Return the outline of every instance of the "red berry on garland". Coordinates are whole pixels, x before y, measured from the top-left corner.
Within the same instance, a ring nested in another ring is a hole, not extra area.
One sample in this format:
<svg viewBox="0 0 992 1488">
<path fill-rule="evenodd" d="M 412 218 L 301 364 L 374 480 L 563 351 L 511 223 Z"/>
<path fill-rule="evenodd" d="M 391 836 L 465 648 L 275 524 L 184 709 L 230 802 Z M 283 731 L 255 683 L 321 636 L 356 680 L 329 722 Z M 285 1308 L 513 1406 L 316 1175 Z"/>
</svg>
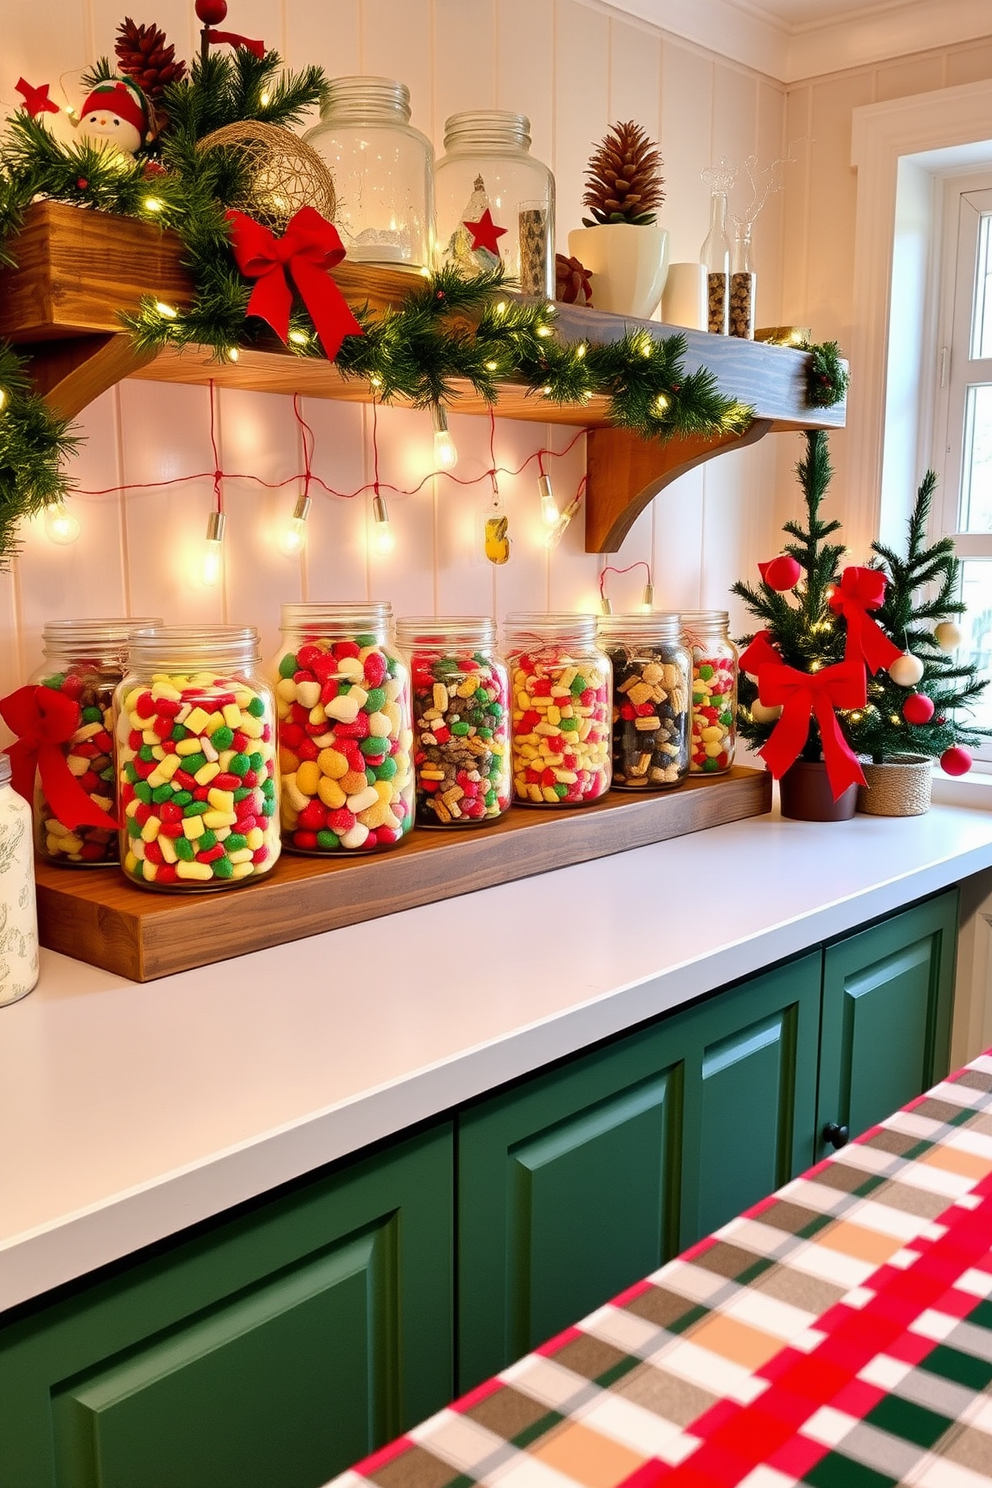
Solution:
<svg viewBox="0 0 992 1488">
<path fill-rule="evenodd" d="M 226 17 L 228 10 L 226 0 L 195 0 L 195 13 L 202 23 L 209 26 L 215 26 L 221 23 Z"/>
<path fill-rule="evenodd" d="M 940 758 L 941 768 L 948 774 L 952 776 L 961 776 L 969 771 L 974 761 L 969 750 L 963 746 L 956 745 L 947 749 Z"/>
<path fill-rule="evenodd" d="M 934 703 L 927 695 L 919 693 L 912 693 L 905 700 L 902 707 L 902 713 L 907 722 L 913 725 L 922 725 L 928 723 L 934 715 Z"/>
<path fill-rule="evenodd" d="M 802 573 L 801 565 L 793 556 L 782 554 L 766 563 L 759 563 L 758 568 L 765 583 L 774 590 L 784 592 L 794 588 Z"/>
</svg>

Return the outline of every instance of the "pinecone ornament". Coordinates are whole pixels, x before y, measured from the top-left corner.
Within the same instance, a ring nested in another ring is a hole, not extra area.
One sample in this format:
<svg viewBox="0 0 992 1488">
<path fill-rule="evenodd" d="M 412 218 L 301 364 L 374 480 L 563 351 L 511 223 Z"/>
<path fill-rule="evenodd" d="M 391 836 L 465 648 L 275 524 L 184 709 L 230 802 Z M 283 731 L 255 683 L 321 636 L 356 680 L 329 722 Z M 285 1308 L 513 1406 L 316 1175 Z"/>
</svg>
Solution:
<svg viewBox="0 0 992 1488">
<path fill-rule="evenodd" d="M 119 27 L 114 46 L 120 72 L 129 76 L 138 84 L 153 107 L 160 114 L 160 99 L 168 83 L 179 81 L 186 75 L 186 63 L 176 59 L 174 46 L 166 42 L 165 33 L 154 24 L 138 26 L 127 16 Z"/>
<path fill-rule="evenodd" d="M 638 124 L 628 121 L 615 124 L 590 159 L 587 169 L 583 205 L 589 208 L 592 215 L 582 221 L 588 227 L 608 223 L 627 223 L 642 225 L 654 222 L 657 210 L 665 199 L 664 182 L 660 172 L 662 157 L 656 145 Z"/>
</svg>

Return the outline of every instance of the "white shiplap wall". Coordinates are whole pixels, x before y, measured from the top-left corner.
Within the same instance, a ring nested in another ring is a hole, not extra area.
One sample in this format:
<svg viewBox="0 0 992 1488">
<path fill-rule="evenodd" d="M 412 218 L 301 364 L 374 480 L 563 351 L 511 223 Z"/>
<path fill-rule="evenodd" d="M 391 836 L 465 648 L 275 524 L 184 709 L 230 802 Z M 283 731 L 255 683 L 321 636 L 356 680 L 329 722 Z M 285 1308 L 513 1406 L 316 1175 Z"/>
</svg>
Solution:
<svg viewBox="0 0 992 1488">
<path fill-rule="evenodd" d="M 223 585 L 208 590 L 198 581 L 197 561 L 213 496 L 209 477 L 169 487 L 140 486 L 211 469 L 208 391 L 132 380 L 104 395 L 78 421 L 86 440 L 71 473 L 88 492 L 126 485 L 127 494 L 75 495 L 83 535 L 72 547 L 53 547 L 37 523 L 25 525 L 23 553 L 0 581 L 0 694 L 21 683 L 40 659 L 40 632 L 45 620 L 117 613 L 162 614 L 169 623 L 227 621 L 259 625 L 267 651 L 276 644 L 280 602 L 304 599 L 389 598 L 398 614 L 594 607 L 601 560 L 583 552 L 580 520 L 550 555 L 541 542 L 535 466 L 500 483 L 514 542 L 510 564 L 496 570 L 480 556 L 479 519 L 489 485 L 460 486 L 441 476 L 414 495 L 388 497 L 397 548 L 385 559 L 368 552 L 369 497 L 346 500 L 316 492 L 306 557 L 288 561 L 274 542 L 295 498 L 295 485 L 276 493 L 236 477 L 226 480 L 227 554 Z M 278 48 L 290 66 L 319 62 L 331 75 L 366 72 L 402 78 L 411 88 L 415 122 L 441 150 L 444 117 L 459 109 L 497 106 L 527 112 L 533 123 L 534 153 L 552 166 L 557 179 L 559 248 L 579 221 L 582 172 L 591 147 L 617 118 L 637 118 L 662 141 L 668 196 L 661 220 L 670 229 L 672 261 L 696 258 L 706 229 L 707 191 L 698 173 L 720 155 L 768 162 L 784 153 L 785 99 L 782 86 L 590 0 L 233 0 L 226 25 Z M 641 516 L 614 563 L 652 562 L 659 607 L 725 606 L 728 586 L 773 547 L 774 440 L 724 457 L 679 479 Z M 0 105 L 5 113 L 19 104 L 13 84 L 20 74 L 76 104 L 79 72 L 98 55 L 111 53 L 121 0 L 36 0 L 36 4 L 6 7 L 0 27 Z M 217 407 L 222 468 L 279 481 L 302 469 L 298 432 L 289 397 L 221 390 Z M 302 411 L 316 433 L 315 473 L 338 491 L 354 491 L 371 478 L 371 410 L 307 399 Z M 408 488 L 430 468 L 431 432 L 427 415 L 385 409 L 377 421 L 381 479 Z M 778 323 L 782 197 L 772 197 L 758 224 L 759 323 Z M 516 468 L 538 447 L 564 448 L 572 429 L 497 421 L 498 465 Z M 453 416 L 461 480 L 489 469 L 487 420 Z M 189 0 L 156 0 L 153 17 L 188 58 L 194 51 L 195 20 Z M 585 464 L 582 440 L 567 458 L 548 462 L 560 504 L 574 495 Z M 615 608 L 638 602 L 644 572 L 609 581 Z"/>
</svg>

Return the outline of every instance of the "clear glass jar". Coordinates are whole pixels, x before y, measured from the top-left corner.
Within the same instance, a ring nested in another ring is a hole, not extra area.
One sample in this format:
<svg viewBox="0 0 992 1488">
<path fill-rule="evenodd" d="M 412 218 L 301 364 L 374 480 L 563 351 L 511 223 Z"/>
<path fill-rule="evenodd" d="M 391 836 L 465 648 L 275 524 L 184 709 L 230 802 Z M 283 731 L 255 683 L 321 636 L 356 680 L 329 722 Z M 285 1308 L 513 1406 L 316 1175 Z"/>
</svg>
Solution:
<svg viewBox="0 0 992 1488">
<path fill-rule="evenodd" d="M 530 120 L 524 115 L 499 110 L 458 113 L 449 117 L 445 123 L 444 154 L 437 164 L 435 175 L 437 223 L 436 266 L 454 264 L 468 277 L 502 262 L 508 275 L 518 280 L 522 294 L 554 296 L 555 187 L 550 169 L 530 155 Z"/>
<path fill-rule="evenodd" d="M 738 338 L 753 339 L 755 326 L 756 298 L 756 277 L 753 266 L 750 224 L 745 224 L 739 228 L 734 245 L 731 270 L 728 326 L 729 334 Z"/>
<path fill-rule="evenodd" d="M 282 829 L 284 846 L 297 852 L 319 855 L 379 851 L 397 844 L 413 825 L 414 786 L 409 672 L 390 642 L 391 608 L 387 602 L 290 604 L 282 606 L 281 631 L 284 639 L 274 663 L 280 765 L 282 776 Z"/>
<path fill-rule="evenodd" d="M 690 773 L 718 774 L 728 771 L 733 763 L 736 746 L 738 652 L 728 634 L 729 612 L 713 610 L 709 611 L 683 611 L 680 616 L 683 638 L 692 655 L 692 729 Z"/>
<path fill-rule="evenodd" d="M 39 972 L 39 958 L 31 816 L 31 807 L 11 786 L 11 763 L 6 753 L 0 750 L 0 1007 L 12 1003 L 27 995 L 37 983 Z"/>
<path fill-rule="evenodd" d="M 516 613 L 507 617 L 505 646 L 509 668 L 512 700 L 511 751 L 515 800 L 521 803 L 544 806 L 578 806 L 604 797 L 611 783 L 611 668 L 609 659 L 597 643 L 595 615 L 563 613 Z"/>
<path fill-rule="evenodd" d="M 664 790 L 680 785 L 689 771 L 691 655 L 681 641 L 679 615 L 655 612 L 605 615 L 598 618 L 599 642 L 610 658 L 613 670 L 612 777 L 614 787 L 632 790 Z"/>
<path fill-rule="evenodd" d="M 509 738 L 508 673 L 497 653 L 495 621 L 487 617 L 402 618 L 397 625 L 397 641 L 410 660 L 412 691 L 417 824 L 429 826 L 459 828 L 484 824 L 501 816 L 512 803 Z"/>
<path fill-rule="evenodd" d="M 61 747 L 68 771 L 96 808 L 93 823 L 68 826 L 49 803 L 39 775 L 36 781 L 34 798 L 35 850 L 39 859 L 67 866 L 95 867 L 118 863 L 118 830 L 96 820 L 101 815 L 113 817 L 115 809 L 115 780 L 113 750 L 113 694 L 126 669 L 128 637 L 134 630 L 162 624 L 160 618 L 112 618 L 48 622 L 43 629 L 43 662 L 29 680 L 58 692 L 78 707 L 78 726 Z"/>
<path fill-rule="evenodd" d="M 730 243 L 727 231 L 727 219 L 728 201 L 726 191 L 716 189 L 711 193 L 709 230 L 700 250 L 700 260 L 707 270 L 708 306 L 708 332 L 728 335 Z"/>
<path fill-rule="evenodd" d="M 410 93 L 402 82 L 374 76 L 353 76 L 331 79 L 319 123 L 303 137 L 320 154 L 332 172 L 336 196 L 335 222 L 350 261 L 405 268 L 418 272 L 431 266 L 433 243 L 433 148 L 428 138 L 410 124 Z"/>
<path fill-rule="evenodd" d="M 127 674 L 117 688 L 114 701 L 122 868 L 130 881 L 169 892 L 228 888 L 271 871 L 280 853 L 274 697 L 260 673 L 260 642 L 255 627 L 220 626 L 211 628 L 161 627 L 132 633 Z"/>
</svg>

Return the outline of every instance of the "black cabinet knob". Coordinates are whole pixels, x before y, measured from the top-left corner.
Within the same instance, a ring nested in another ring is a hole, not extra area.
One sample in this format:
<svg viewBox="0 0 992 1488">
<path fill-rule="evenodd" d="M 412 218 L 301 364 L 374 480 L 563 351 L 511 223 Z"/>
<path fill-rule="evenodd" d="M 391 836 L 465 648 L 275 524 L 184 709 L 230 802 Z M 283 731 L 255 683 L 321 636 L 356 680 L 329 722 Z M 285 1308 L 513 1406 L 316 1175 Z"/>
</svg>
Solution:
<svg viewBox="0 0 992 1488">
<path fill-rule="evenodd" d="M 829 1122 L 823 1127 L 822 1140 L 830 1144 L 837 1151 L 849 1142 L 850 1133 L 848 1125 L 841 1125 L 835 1122 Z"/>
</svg>

